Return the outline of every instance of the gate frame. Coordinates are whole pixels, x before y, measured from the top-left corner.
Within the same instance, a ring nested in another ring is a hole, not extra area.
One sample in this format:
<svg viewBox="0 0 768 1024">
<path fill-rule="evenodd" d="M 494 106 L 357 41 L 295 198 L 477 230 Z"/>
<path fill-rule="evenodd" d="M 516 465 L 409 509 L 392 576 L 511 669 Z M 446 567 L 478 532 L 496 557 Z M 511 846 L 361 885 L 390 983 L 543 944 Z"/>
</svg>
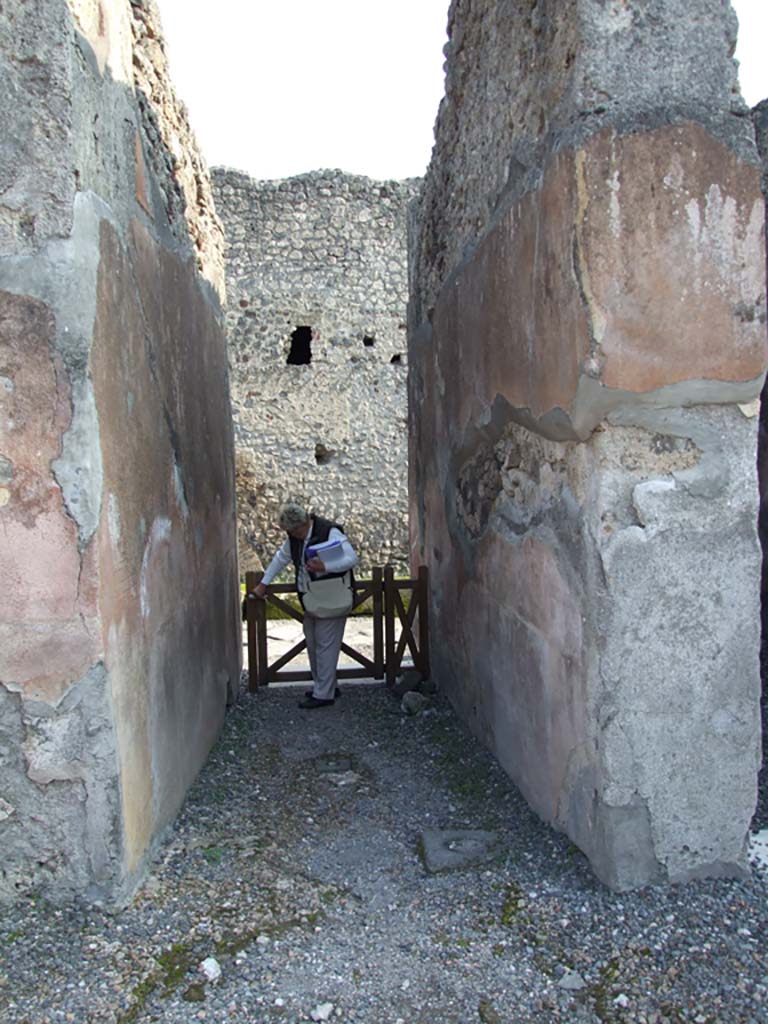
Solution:
<svg viewBox="0 0 768 1024">
<path fill-rule="evenodd" d="M 414 666 L 425 678 L 429 678 L 428 568 L 420 565 L 416 579 L 395 578 L 393 566 L 373 567 L 371 579 L 355 580 L 352 611 L 370 597 L 373 603 L 373 631 L 374 649 L 373 661 L 343 642 L 340 649 L 362 667 L 343 667 L 337 669 L 337 679 L 385 678 L 387 687 L 393 686 L 407 648 L 410 652 Z M 249 670 L 249 693 L 273 682 L 295 682 L 312 680 L 311 669 L 283 671 L 283 667 L 305 650 L 306 640 L 302 639 L 273 663 L 269 664 L 267 648 L 267 601 L 301 623 L 305 617 L 303 611 L 297 611 L 279 595 L 297 594 L 296 584 L 271 584 L 263 600 L 252 595 L 264 572 L 247 572 L 246 577 L 246 615 Z M 407 591 L 411 593 L 411 602 L 407 611 L 401 594 Z M 396 638 L 397 620 L 401 628 L 400 637 Z"/>
</svg>

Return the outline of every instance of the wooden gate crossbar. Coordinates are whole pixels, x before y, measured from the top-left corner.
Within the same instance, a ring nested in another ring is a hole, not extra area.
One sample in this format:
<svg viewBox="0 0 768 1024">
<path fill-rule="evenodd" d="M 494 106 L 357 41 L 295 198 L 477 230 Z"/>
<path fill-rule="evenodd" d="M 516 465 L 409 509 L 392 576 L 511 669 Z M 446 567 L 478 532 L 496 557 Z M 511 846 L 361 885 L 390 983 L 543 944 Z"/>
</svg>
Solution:
<svg viewBox="0 0 768 1024">
<path fill-rule="evenodd" d="M 352 611 L 370 598 L 372 602 L 373 652 L 372 659 L 344 643 L 340 649 L 360 667 L 341 667 L 336 671 L 339 679 L 371 678 L 386 679 L 387 685 L 392 686 L 408 649 L 414 665 L 425 677 L 429 676 L 428 600 L 428 569 L 420 566 L 417 579 L 397 579 L 391 566 L 373 568 L 371 579 L 356 581 Z M 250 692 L 275 681 L 286 682 L 311 680 L 311 670 L 283 669 L 307 648 L 303 638 L 271 665 L 268 660 L 267 641 L 267 602 L 271 603 L 293 619 L 303 623 L 304 615 L 279 596 L 298 593 L 294 584 L 270 585 L 265 601 L 247 595 L 246 610 Z M 249 572 L 246 576 L 246 593 L 250 595 L 261 580 L 262 573 Z M 411 597 L 407 610 L 402 594 L 410 591 Z M 400 625 L 400 637 L 395 636 Z"/>
</svg>

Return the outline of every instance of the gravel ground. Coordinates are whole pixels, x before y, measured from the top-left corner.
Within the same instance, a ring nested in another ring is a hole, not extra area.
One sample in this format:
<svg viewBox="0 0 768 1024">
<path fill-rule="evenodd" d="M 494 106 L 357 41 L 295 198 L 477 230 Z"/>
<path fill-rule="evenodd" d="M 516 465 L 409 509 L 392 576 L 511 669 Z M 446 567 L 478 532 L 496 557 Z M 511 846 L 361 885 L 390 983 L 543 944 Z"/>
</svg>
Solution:
<svg viewBox="0 0 768 1024">
<path fill-rule="evenodd" d="M 0 1020 L 14 1024 L 58 1021 L 271 1024 L 327 1019 L 365 1024 L 499 1024 L 503 1022 L 768 1022 L 767 878 L 756 874 L 744 881 L 714 881 L 614 895 L 595 881 L 583 856 L 567 840 L 538 821 L 496 763 L 469 737 L 441 698 L 428 713 L 406 718 L 393 697 L 380 686 L 347 686 L 335 706 L 305 713 L 297 708 L 297 689 L 280 688 L 244 697 L 229 713 L 223 734 L 159 853 L 154 872 L 128 909 L 112 915 L 95 908 L 57 908 L 33 899 L 5 914 L 0 927 Z M 419 835 L 429 828 L 493 829 L 502 840 L 495 860 L 454 872 L 428 874 L 420 852 Z M 222 977 L 208 982 L 199 965 L 214 957 Z"/>
</svg>

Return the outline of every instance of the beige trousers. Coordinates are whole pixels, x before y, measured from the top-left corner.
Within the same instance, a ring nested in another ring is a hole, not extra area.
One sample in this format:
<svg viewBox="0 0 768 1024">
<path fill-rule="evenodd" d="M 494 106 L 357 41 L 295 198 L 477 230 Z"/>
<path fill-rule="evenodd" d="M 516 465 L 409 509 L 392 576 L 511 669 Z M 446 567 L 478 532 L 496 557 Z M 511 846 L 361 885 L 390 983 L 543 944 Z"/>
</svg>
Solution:
<svg viewBox="0 0 768 1024">
<path fill-rule="evenodd" d="M 346 624 L 346 617 L 324 619 L 314 618 L 305 614 L 303 625 L 314 683 L 313 696 L 321 700 L 334 700 L 336 685 L 336 670 Z"/>
</svg>

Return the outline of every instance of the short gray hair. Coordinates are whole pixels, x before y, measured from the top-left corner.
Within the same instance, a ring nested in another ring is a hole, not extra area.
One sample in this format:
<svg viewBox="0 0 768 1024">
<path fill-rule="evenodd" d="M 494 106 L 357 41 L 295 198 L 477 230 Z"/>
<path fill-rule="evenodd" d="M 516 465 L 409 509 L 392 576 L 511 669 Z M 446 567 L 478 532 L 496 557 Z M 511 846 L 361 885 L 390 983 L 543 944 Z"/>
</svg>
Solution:
<svg viewBox="0 0 768 1024">
<path fill-rule="evenodd" d="M 289 531 L 294 530 L 303 526 L 309 521 L 309 515 L 306 509 L 301 505 L 296 502 L 288 502 L 282 506 L 279 515 L 279 524 L 284 530 Z"/>
</svg>

